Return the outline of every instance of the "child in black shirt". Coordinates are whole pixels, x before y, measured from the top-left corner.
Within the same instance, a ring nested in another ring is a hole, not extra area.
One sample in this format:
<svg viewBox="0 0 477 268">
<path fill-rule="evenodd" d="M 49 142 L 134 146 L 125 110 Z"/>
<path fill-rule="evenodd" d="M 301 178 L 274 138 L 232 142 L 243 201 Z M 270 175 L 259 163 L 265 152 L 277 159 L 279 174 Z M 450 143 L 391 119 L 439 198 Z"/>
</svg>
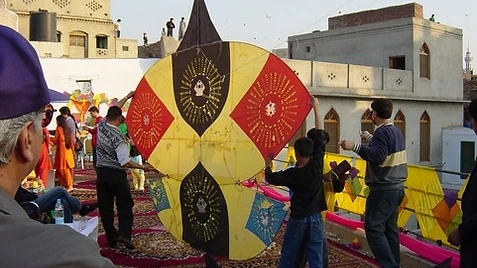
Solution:
<svg viewBox="0 0 477 268">
<path fill-rule="evenodd" d="M 313 98 L 312 101 L 315 119 L 316 134 L 313 140 L 306 137 L 299 138 L 294 145 L 297 161 L 296 167 L 277 172 L 272 172 L 270 166 L 271 166 L 272 156 L 266 159 L 265 179 L 271 184 L 286 186 L 294 193 L 291 199 L 290 215 L 287 226 L 283 243 L 279 267 L 294 267 L 302 245 L 306 240 L 306 254 L 310 267 L 322 267 L 322 252 L 324 235 L 321 211 L 327 210 L 323 188 L 323 158 L 325 151 L 325 141 L 324 132 L 321 125 L 319 110 L 319 103 L 317 98 Z"/>
</svg>

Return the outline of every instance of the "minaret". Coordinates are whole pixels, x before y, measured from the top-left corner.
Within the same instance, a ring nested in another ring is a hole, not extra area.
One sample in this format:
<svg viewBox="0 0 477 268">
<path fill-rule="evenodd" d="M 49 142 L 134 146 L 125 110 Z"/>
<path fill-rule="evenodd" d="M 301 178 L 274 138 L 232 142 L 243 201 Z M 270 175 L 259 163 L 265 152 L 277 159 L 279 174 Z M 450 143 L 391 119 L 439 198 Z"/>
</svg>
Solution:
<svg viewBox="0 0 477 268">
<path fill-rule="evenodd" d="M 464 59 L 466 64 L 465 71 L 465 73 L 472 73 L 473 69 L 472 68 L 472 62 L 473 58 L 471 53 L 470 51 L 470 47 L 469 47 L 467 52 L 466 53 L 465 59 Z"/>
<path fill-rule="evenodd" d="M 8 26 L 18 31 L 18 15 L 15 13 L 7 9 L 7 5 L 6 0 L 0 0 L 0 24 Z"/>
</svg>

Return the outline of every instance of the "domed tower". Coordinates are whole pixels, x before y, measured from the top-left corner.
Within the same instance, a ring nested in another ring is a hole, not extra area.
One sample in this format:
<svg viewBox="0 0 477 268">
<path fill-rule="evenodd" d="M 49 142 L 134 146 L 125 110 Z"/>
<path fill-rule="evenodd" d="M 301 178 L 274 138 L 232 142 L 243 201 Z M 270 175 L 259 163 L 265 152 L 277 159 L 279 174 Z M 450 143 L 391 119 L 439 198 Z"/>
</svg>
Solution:
<svg viewBox="0 0 477 268">
<path fill-rule="evenodd" d="M 464 59 L 466 64 L 465 71 L 467 73 L 472 73 L 473 69 L 472 68 L 472 62 L 473 58 L 471 52 L 470 53 L 470 48 L 468 48 L 468 51 L 466 53 L 465 59 Z"/>
</svg>

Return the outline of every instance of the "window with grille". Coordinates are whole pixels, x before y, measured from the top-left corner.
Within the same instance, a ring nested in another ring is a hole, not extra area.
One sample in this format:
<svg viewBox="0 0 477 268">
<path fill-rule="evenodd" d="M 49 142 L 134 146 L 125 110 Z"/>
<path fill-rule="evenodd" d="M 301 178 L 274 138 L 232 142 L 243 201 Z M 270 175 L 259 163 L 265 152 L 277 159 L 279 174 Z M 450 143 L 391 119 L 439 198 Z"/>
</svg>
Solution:
<svg viewBox="0 0 477 268">
<path fill-rule="evenodd" d="M 106 36 L 96 36 L 96 48 L 101 49 L 108 49 L 108 37 Z"/>
<path fill-rule="evenodd" d="M 392 56 L 394 57 L 389 57 L 389 68 L 392 69 L 397 69 L 404 70 L 406 69 L 405 56 Z"/>
<path fill-rule="evenodd" d="M 430 161 L 430 118 L 426 111 L 421 115 L 420 122 L 420 161 Z"/>
<path fill-rule="evenodd" d="M 405 140 L 406 136 L 406 126 L 405 117 L 403 113 L 399 110 L 396 114 L 394 118 L 394 124 L 401 132 Z"/>
<path fill-rule="evenodd" d="M 430 52 L 428 47 L 426 43 L 424 43 L 420 50 L 420 77 L 422 78 L 426 78 L 430 79 Z"/>
<path fill-rule="evenodd" d="M 86 47 L 85 46 L 85 36 L 77 35 L 70 35 L 70 46 Z"/>
<path fill-rule="evenodd" d="M 375 126 L 372 120 L 372 113 L 370 109 L 367 109 L 363 115 L 361 119 L 361 130 L 359 131 L 367 131 L 372 134 L 374 133 Z M 361 140 L 361 144 L 367 145 L 369 142 L 367 139 L 363 138 Z"/>
<path fill-rule="evenodd" d="M 324 129 L 329 135 L 329 141 L 326 146 L 325 148 L 326 152 L 339 153 L 340 148 L 338 144 L 340 140 L 339 129 L 340 129 L 339 124 L 339 117 L 336 111 L 333 108 L 328 111 L 324 118 Z"/>
</svg>

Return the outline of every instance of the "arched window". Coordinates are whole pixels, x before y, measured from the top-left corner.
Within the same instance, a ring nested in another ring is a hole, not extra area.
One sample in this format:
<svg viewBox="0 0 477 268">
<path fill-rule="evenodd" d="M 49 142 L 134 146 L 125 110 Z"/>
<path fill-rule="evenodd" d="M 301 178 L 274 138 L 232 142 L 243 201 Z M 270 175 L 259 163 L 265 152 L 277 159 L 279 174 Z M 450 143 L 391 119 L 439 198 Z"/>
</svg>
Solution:
<svg viewBox="0 0 477 268">
<path fill-rule="evenodd" d="M 420 161 L 430 161 L 430 118 L 427 112 L 425 112 L 421 115 L 420 122 Z"/>
<path fill-rule="evenodd" d="M 79 31 L 74 31 L 69 34 L 70 41 L 70 46 L 81 47 L 86 47 L 87 45 L 87 35 L 85 32 Z"/>
<path fill-rule="evenodd" d="M 370 109 L 367 109 L 363 115 L 361 119 L 361 130 L 359 131 L 367 131 L 372 134 L 374 133 L 374 128 L 375 130 L 374 124 L 372 120 L 372 113 Z M 361 142 L 363 144 L 367 144 L 370 142 L 362 137 Z"/>
<path fill-rule="evenodd" d="M 339 117 L 336 111 L 332 108 L 331 108 L 325 116 L 324 119 L 324 129 L 329 135 L 330 139 L 326 146 L 325 150 L 328 152 L 337 153 L 339 153 L 339 147 L 338 142 L 340 141 L 339 128 L 340 130 L 339 123 Z"/>
<path fill-rule="evenodd" d="M 420 77 L 430 79 L 430 51 L 426 43 L 424 43 L 421 48 L 420 51 Z"/>
<path fill-rule="evenodd" d="M 406 136 L 406 122 L 404 114 L 399 110 L 396 114 L 394 118 L 394 124 L 401 132 L 405 140 Z"/>
<path fill-rule="evenodd" d="M 69 55 L 67 55 L 71 58 L 88 58 L 88 36 L 86 32 L 80 31 L 73 31 L 69 33 Z"/>
</svg>

